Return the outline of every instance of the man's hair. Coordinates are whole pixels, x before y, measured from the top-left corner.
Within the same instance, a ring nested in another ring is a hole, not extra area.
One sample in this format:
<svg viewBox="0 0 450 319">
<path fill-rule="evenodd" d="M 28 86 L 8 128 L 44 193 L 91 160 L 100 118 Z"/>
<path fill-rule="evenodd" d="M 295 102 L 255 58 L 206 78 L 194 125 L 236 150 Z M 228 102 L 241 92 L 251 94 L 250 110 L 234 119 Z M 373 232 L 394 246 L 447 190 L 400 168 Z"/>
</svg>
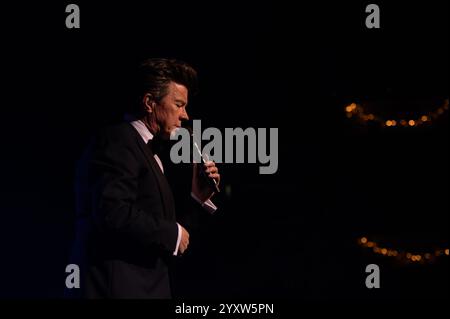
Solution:
<svg viewBox="0 0 450 319">
<path fill-rule="evenodd" d="M 197 72 L 189 65 L 185 62 L 173 59 L 155 58 L 151 58 L 144 61 L 139 67 L 137 73 L 135 87 L 135 97 L 137 97 L 137 104 L 134 109 L 138 113 L 142 112 L 142 99 L 145 94 L 150 93 L 156 102 L 160 102 L 167 94 L 168 84 L 173 81 L 178 84 L 184 85 L 188 90 L 189 95 L 194 95 L 197 91 L 198 86 L 197 79 Z"/>
</svg>

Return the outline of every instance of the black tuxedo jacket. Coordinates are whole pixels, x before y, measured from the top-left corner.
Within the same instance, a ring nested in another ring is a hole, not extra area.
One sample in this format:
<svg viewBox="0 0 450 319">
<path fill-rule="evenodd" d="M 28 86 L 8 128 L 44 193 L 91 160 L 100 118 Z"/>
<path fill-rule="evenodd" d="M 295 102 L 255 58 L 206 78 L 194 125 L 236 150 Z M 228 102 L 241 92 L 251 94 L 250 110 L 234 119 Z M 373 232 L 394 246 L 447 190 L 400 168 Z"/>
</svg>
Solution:
<svg viewBox="0 0 450 319">
<path fill-rule="evenodd" d="M 82 293 L 81 297 L 94 298 L 171 298 L 169 270 L 176 244 L 178 233 L 178 227 L 176 223 L 174 199 L 169 185 L 155 160 L 152 152 L 135 129 L 128 123 L 122 123 L 102 130 L 93 141 L 81 161 L 77 175 L 77 231 L 72 261 L 80 266 L 81 280 L 80 288 L 77 292 Z"/>
</svg>

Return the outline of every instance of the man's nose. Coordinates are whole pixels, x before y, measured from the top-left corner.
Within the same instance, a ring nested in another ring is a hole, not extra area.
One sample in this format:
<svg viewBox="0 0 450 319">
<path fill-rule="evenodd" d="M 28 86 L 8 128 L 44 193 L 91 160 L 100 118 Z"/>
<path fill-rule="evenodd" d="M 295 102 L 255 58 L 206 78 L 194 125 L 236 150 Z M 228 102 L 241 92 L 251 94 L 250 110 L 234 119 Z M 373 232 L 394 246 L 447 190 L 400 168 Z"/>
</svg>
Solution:
<svg viewBox="0 0 450 319">
<path fill-rule="evenodd" d="M 189 120 L 189 117 L 185 109 L 186 108 L 182 108 L 182 111 L 180 115 L 180 120 L 185 120 L 185 121 Z"/>
</svg>

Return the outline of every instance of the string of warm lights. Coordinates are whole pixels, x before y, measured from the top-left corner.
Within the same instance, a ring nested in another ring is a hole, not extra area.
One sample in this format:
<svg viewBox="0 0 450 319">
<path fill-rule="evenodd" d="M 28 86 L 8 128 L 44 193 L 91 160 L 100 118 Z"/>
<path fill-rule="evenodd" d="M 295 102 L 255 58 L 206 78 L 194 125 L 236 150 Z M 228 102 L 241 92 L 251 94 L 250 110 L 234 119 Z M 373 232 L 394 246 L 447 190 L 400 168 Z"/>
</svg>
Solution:
<svg viewBox="0 0 450 319">
<path fill-rule="evenodd" d="M 370 113 L 366 112 L 361 104 L 353 103 L 350 104 L 345 107 L 346 115 L 349 118 L 356 118 L 361 121 L 366 123 L 371 122 L 377 123 L 384 127 L 415 127 L 420 126 L 426 124 L 431 124 L 431 122 L 444 114 L 448 110 L 449 104 L 449 99 L 445 99 L 443 104 L 436 109 L 432 111 L 413 118 L 405 119 L 385 119 L 380 116 Z"/>
<path fill-rule="evenodd" d="M 408 263 L 432 263 L 438 258 L 442 256 L 449 256 L 449 249 L 436 249 L 433 251 L 425 253 L 415 253 L 407 251 L 384 247 L 381 247 L 378 243 L 374 241 L 370 241 L 367 237 L 358 238 L 358 244 L 363 247 L 370 249 L 376 254 L 395 258 L 403 262 Z"/>
</svg>

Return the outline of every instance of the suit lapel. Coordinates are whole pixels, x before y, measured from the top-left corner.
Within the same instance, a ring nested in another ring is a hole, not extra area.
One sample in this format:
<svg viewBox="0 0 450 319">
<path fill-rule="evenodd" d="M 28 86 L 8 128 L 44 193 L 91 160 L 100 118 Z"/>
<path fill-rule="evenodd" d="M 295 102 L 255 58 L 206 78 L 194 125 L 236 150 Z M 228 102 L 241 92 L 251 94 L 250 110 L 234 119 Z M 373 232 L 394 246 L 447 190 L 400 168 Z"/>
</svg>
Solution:
<svg viewBox="0 0 450 319">
<path fill-rule="evenodd" d="M 158 185 L 161 196 L 161 198 L 165 212 L 168 217 L 175 219 L 175 211 L 173 195 L 169 184 L 166 178 L 162 172 L 159 166 L 154 157 L 153 153 L 150 149 L 144 142 L 138 132 L 130 125 L 131 129 L 135 132 L 136 137 L 138 141 L 138 145 L 141 150 L 144 154 L 146 159 L 156 178 L 158 182 Z"/>
</svg>

